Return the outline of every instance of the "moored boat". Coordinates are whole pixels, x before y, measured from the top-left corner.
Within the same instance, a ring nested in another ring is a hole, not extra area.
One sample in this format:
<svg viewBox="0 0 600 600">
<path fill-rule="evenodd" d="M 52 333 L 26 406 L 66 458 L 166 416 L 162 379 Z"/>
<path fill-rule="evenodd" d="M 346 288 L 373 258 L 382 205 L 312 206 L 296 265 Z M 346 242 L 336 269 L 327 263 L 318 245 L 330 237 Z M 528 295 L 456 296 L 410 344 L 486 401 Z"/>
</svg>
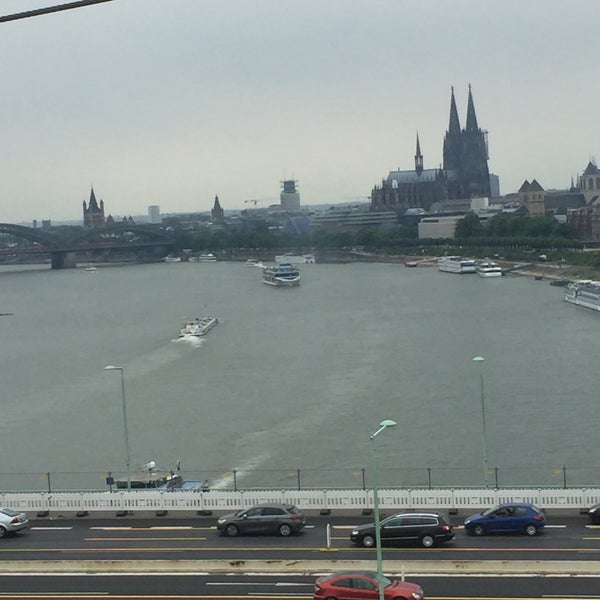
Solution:
<svg viewBox="0 0 600 600">
<path fill-rule="evenodd" d="M 476 270 L 479 276 L 485 278 L 502 276 L 502 269 L 497 263 L 487 260 L 477 262 L 476 266 Z"/>
<path fill-rule="evenodd" d="M 212 253 L 200 253 L 202 254 L 198 255 L 197 260 L 199 262 L 216 262 L 217 260 L 216 256 Z"/>
<path fill-rule="evenodd" d="M 308 254 L 298 255 L 287 253 L 283 255 L 275 255 L 275 263 L 280 264 L 308 264 L 315 263 L 316 261 L 314 254 Z"/>
<path fill-rule="evenodd" d="M 443 272 L 455 273 L 459 274 L 476 273 L 476 263 L 474 260 L 458 256 L 446 256 L 438 258 L 438 269 Z"/>
<path fill-rule="evenodd" d="M 581 280 L 570 283 L 566 286 L 564 298 L 567 302 L 593 310 L 600 311 L 600 282 L 589 280 Z"/>
<path fill-rule="evenodd" d="M 245 263 L 247 267 L 260 268 L 264 268 L 264 265 L 262 261 L 252 258 L 248 258 Z"/>
<path fill-rule="evenodd" d="M 172 471 L 166 472 L 158 469 L 155 462 L 151 460 L 141 471 L 132 473 L 129 477 L 118 478 L 114 481 L 112 477 L 106 478 L 109 485 L 115 485 L 118 490 L 125 490 L 129 489 L 138 491 L 143 490 L 154 490 L 162 492 L 169 491 L 209 491 L 208 482 L 204 480 L 188 480 L 184 479 L 178 467 L 176 471 Z"/>
<path fill-rule="evenodd" d="M 279 263 L 265 266 L 263 270 L 263 283 L 277 287 L 289 287 L 298 286 L 300 283 L 300 273 L 298 267 L 289 263 Z"/>
<path fill-rule="evenodd" d="M 190 336 L 199 337 L 204 335 L 218 324 L 218 318 L 210 316 L 207 317 L 197 318 L 195 320 L 186 322 L 180 331 L 179 337 Z"/>
</svg>

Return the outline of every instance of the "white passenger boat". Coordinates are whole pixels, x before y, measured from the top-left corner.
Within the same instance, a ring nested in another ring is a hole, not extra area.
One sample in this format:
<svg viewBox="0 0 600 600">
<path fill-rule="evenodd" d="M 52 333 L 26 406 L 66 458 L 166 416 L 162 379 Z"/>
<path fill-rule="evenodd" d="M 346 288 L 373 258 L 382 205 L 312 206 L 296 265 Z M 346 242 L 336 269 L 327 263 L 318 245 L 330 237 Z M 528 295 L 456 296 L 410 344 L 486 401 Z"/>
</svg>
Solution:
<svg viewBox="0 0 600 600">
<path fill-rule="evenodd" d="M 485 278 L 492 277 L 497 277 L 502 276 L 502 269 L 497 263 L 490 261 L 485 260 L 477 262 L 476 268 L 478 275 Z"/>
<path fill-rule="evenodd" d="M 204 335 L 218 324 L 218 319 L 215 317 L 210 317 L 196 318 L 195 320 L 186 322 L 180 331 L 179 337 L 189 336 L 200 337 Z"/>
<path fill-rule="evenodd" d="M 202 263 L 211 262 L 216 262 L 217 260 L 216 256 L 212 253 L 201 253 L 197 258 L 198 262 L 204 262 Z"/>
<path fill-rule="evenodd" d="M 263 270 L 263 283 L 277 287 L 289 287 L 298 286 L 300 283 L 300 273 L 298 267 L 289 263 L 279 263 L 265 266 Z"/>
<path fill-rule="evenodd" d="M 438 259 L 438 268 L 440 271 L 459 274 L 474 273 L 476 272 L 476 263 L 474 260 L 458 256 L 445 256 Z"/>
<path fill-rule="evenodd" d="M 316 261 L 314 254 L 308 254 L 298 255 L 287 253 L 283 255 L 275 255 L 275 263 L 280 264 L 308 264 L 315 263 Z"/>
<path fill-rule="evenodd" d="M 248 260 L 247 258 L 246 263 L 245 263 L 247 267 L 260 268 L 264 268 L 264 265 L 262 261 L 256 259 L 250 258 Z"/>
<path fill-rule="evenodd" d="M 594 310 L 600 311 L 600 282 L 589 280 L 581 280 L 570 283 L 566 286 L 564 300 L 573 304 Z"/>
</svg>

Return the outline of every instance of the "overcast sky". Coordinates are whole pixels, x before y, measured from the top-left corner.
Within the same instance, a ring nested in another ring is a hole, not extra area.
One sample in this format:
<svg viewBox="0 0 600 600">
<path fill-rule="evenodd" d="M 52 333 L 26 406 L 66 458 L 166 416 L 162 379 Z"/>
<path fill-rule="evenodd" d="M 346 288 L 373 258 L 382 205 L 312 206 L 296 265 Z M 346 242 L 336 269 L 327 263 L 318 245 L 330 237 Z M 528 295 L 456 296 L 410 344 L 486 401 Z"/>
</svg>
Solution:
<svg viewBox="0 0 600 600">
<path fill-rule="evenodd" d="M 248 207 L 244 200 L 259 199 L 259 206 L 278 201 L 282 178 L 298 179 L 302 205 L 367 199 L 372 188 L 392 169 L 414 169 L 415 137 L 418 129 L 426 169 L 441 165 L 443 137 L 448 125 L 450 89 L 454 86 L 462 127 L 465 121 L 468 86 L 471 82 L 479 125 L 489 131 L 490 170 L 500 177 L 501 194 L 515 191 L 525 179 L 536 178 L 544 188 L 565 188 L 600 150 L 598 50 L 599 0 L 141 0 L 115 0 L 102 4 L 0 24 L 0 153 L 0 222 L 80 220 L 82 201 L 88 200 L 91 186 L 113 216 L 146 214 L 148 205 L 159 204 L 162 213 L 209 210 L 217 193 L 224 210 Z M 58 4 L 67 0 L 1 0 L 0 16 Z"/>
</svg>

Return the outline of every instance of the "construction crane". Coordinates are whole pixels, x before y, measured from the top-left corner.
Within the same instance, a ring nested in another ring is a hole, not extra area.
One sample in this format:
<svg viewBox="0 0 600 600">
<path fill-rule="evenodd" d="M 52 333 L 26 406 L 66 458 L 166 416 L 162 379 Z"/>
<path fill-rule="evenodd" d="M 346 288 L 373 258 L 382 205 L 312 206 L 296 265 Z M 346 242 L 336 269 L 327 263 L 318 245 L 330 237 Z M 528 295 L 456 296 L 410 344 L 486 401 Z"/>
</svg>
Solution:
<svg viewBox="0 0 600 600">
<path fill-rule="evenodd" d="M 250 199 L 244 200 L 244 203 L 251 203 L 256 207 L 258 203 L 267 202 L 271 202 L 274 200 L 271 198 L 259 198 L 257 199 Z"/>
</svg>

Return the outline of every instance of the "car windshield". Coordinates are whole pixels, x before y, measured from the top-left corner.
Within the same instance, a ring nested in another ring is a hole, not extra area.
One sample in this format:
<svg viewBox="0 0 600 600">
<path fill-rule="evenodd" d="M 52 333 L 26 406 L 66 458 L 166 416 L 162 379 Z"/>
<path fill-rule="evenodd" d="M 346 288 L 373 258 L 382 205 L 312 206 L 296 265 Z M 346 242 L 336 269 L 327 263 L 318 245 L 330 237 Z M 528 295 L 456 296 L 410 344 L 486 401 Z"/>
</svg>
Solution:
<svg viewBox="0 0 600 600">
<path fill-rule="evenodd" d="M 2 513 L 10 517 L 14 517 L 19 515 L 20 513 L 14 511 L 7 508 L 2 508 L 4 509 L 0 509 L 0 513 Z"/>
<path fill-rule="evenodd" d="M 481 513 L 484 516 L 488 516 L 495 512 L 498 508 L 499 507 L 493 507 L 495 508 L 491 508 Z"/>
<path fill-rule="evenodd" d="M 392 580 L 389 579 L 383 576 L 382 577 L 381 582 L 382 580 L 383 587 L 387 587 L 391 585 L 393 583 Z"/>
</svg>

